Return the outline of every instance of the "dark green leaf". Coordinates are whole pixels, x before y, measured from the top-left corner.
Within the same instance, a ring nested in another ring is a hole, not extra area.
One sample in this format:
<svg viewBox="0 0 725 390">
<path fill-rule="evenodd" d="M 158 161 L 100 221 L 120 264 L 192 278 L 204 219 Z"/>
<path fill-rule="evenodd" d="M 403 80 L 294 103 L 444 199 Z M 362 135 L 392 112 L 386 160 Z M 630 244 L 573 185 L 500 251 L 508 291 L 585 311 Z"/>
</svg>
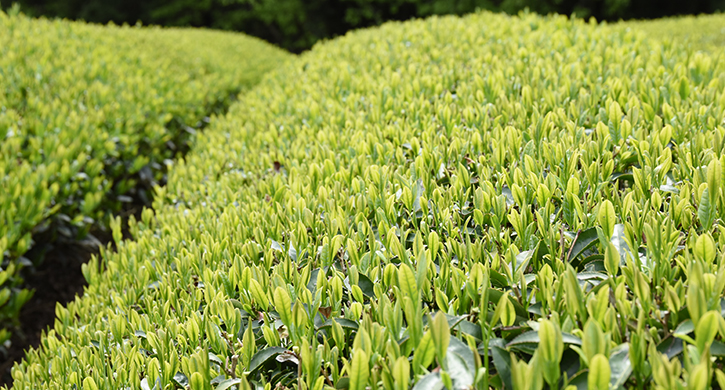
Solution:
<svg viewBox="0 0 725 390">
<path fill-rule="evenodd" d="M 676 187 L 671 185 L 664 185 L 664 184 L 659 187 L 660 191 L 676 194 L 679 194 L 680 190 Z"/>
<path fill-rule="evenodd" d="M 186 387 L 190 384 L 189 383 L 187 376 L 181 372 L 177 372 L 172 378 L 172 382 L 176 385 L 183 388 L 188 388 Z"/>
<path fill-rule="evenodd" d="M 241 383 L 241 379 L 237 378 L 231 379 L 231 378 L 223 381 L 214 389 L 217 390 L 226 390 L 233 386 L 238 384 Z"/>
<path fill-rule="evenodd" d="M 468 317 L 467 315 L 457 316 L 450 315 L 445 313 L 442 313 L 445 315 L 449 328 L 453 328 L 463 321 Z M 425 316 L 421 319 L 424 326 L 428 324 L 431 319 L 434 318 L 437 312 L 433 312 L 435 313 L 431 313 L 431 316 Z"/>
<path fill-rule="evenodd" d="M 710 348 L 710 352 L 712 356 L 722 357 L 725 356 L 725 345 L 722 341 L 714 340 Z"/>
<path fill-rule="evenodd" d="M 581 281 L 594 280 L 598 279 L 601 280 L 605 280 L 609 278 L 606 274 L 599 272 L 580 272 L 578 273 L 577 274 L 577 279 Z"/>
<path fill-rule="evenodd" d="M 583 370 L 578 372 L 573 376 L 569 379 L 568 386 L 575 386 L 577 390 L 587 390 L 588 386 L 588 370 Z"/>
<path fill-rule="evenodd" d="M 593 227 L 579 232 L 575 238 L 569 253 L 568 260 L 570 263 L 575 259 L 581 254 L 588 248 L 597 242 L 598 238 L 597 232 L 595 227 Z"/>
<path fill-rule="evenodd" d="M 285 348 L 277 347 L 269 347 L 264 349 L 257 352 L 251 359 L 249 369 L 251 377 L 255 372 L 266 363 L 273 360 L 278 355 L 282 353 L 287 350 Z"/>
<path fill-rule="evenodd" d="M 493 286 L 495 287 L 504 288 L 509 287 L 509 284 L 507 278 L 503 275 L 497 271 L 493 270 L 490 270 L 490 278 Z"/>
<path fill-rule="evenodd" d="M 242 303 L 235 299 L 229 299 L 229 301 L 233 306 L 236 309 L 243 310 L 243 306 Z"/>
<path fill-rule="evenodd" d="M 527 251 L 523 251 L 519 253 L 516 257 L 516 267 L 513 271 L 517 273 L 519 269 L 526 269 L 532 256 L 535 252 L 533 250 L 529 250 Z"/>
<path fill-rule="evenodd" d="M 544 256 L 550 253 L 547 247 L 543 241 L 539 241 L 535 249 L 531 258 L 531 263 L 534 269 L 537 273 L 544 264 Z"/>
<path fill-rule="evenodd" d="M 528 320 L 528 314 L 525 308 L 515 299 L 510 299 L 515 309 L 516 315 L 524 320 Z M 494 305 L 498 303 L 501 298 L 503 294 L 500 290 L 493 289 L 489 289 L 489 302 Z"/>
<path fill-rule="evenodd" d="M 456 338 L 451 338 L 449 346 L 446 354 L 447 370 L 451 377 L 455 388 L 458 389 L 466 389 L 471 387 L 473 383 L 475 375 L 475 362 L 473 354 L 468 346 Z"/>
<path fill-rule="evenodd" d="M 483 335 L 480 326 L 469 321 L 464 320 L 457 325 L 455 329 L 467 335 L 474 337 L 477 341 L 481 341 L 483 339 Z"/>
<path fill-rule="evenodd" d="M 625 384 L 632 372 L 632 366 L 629 357 L 629 344 L 625 343 L 617 346 L 611 351 L 609 360 L 611 372 L 610 389 L 618 389 Z"/>
<path fill-rule="evenodd" d="M 316 290 L 317 281 L 319 272 L 321 272 L 321 268 L 316 268 L 310 272 L 310 277 L 309 281 L 307 285 L 307 289 L 314 294 Z"/>
<path fill-rule="evenodd" d="M 589 272 L 604 273 L 606 272 L 606 268 L 603 261 L 599 260 L 595 260 L 585 265 L 583 269 L 584 272 Z"/>
<path fill-rule="evenodd" d="M 496 374 L 492 375 L 489 379 L 489 385 L 493 387 L 498 390 L 503 388 L 504 385 L 501 379 L 500 375 Z"/>
<path fill-rule="evenodd" d="M 587 257 L 582 260 L 579 264 L 579 269 L 580 269 L 593 262 L 597 261 L 601 261 L 604 259 L 604 255 L 600 254 L 596 254 Z"/>
<path fill-rule="evenodd" d="M 523 344 L 538 344 L 540 341 L 540 339 L 537 331 L 528 331 L 518 336 L 506 345 L 509 346 L 513 346 Z M 562 339 L 565 344 L 568 344 L 582 346 L 582 340 L 575 336 L 568 333 L 562 332 Z"/>
<path fill-rule="evenodd" d="M 362 291 L 362 293 L 366 296 L 370 298 L 374 298 L 375 296 L 374 289 L 374 285 L 372 281 L 365 275 L 361 273 L 359 273 L 359 278 L 358 285 Z"/>
<path fill-rule="evenodd" d="M 628 173 L 613 173 L 610 179 L 613 183 L 615 181 L 622 180 L 631 182 L 635 181 L 632 173 L 630 172 L 626 172 Z"/>
<path fill-rule="evenodd" d="M 530 305 L 528 308 L 528 312 L 536 315 L 541 316 L 543 315 L 541 309 L 542 309 L 542 305 L 541 302 L 538 302 L 533 305 Z"/>
<path fill-rule="evenodd" d="M 664 339 L 657 347 L 658 352 L 662 353 L 667 355 L 669 359 L 682 353 L 683 349 L 683 341 L 678 338 L 670 336 Z"/>
<path fill-rule="evenodd" d="M 214 354 L 210 352 L 209 351 L 208 355 L 210 363 L 214 363 L 220 366 L 221 367 L 223 367 L 224 363 L 223 362 L 219 357 Z"/>
<path fill-rule="evenodd" d="M 335 388 L 339 390 L 349 389 L 349 377 L 346 376 L 339 379 L 337 383 L 335 384 Z"/>
<path fill-rule="evenodd" d="M 338 323 L 341 327 L 353 330 L 357 330 L 360 326 L 355 322 L 351 320 L 343 318 L 335 318 L 334 321 Z M 320 325 L 318 329 L 321 329 L 332 326 L 332 323 L 333 319 L 328 319 L 321 325 Z"/>
<path fill-rule="evenodd" d="M 434 372 L 436 373 L 431 373 L 425 376 L 419 380 L 413 388 L 413 390 L 440 390 L 444 389 L 444 385 L 440 377 L 440 373 Z"/>
<path fill-rule="evenodd" d="M 511 360 L 509 352 L 506 350 L 497 346 L 492 346 L 491 350 L 493 357 L 493 362 L 497 372 L 500 376 L 503 382 L 506 389 L 513 389 L 512 383 L 511 370 Z"/>
<path fill-rule="evenodd" d="M 687 319 L 678 325 L 678 326 L 673 333 L 676 334 L 680 334 L 687 335 L 693 332 L 694 332 L 695 328 L 694 324 L 691 319 Z"/>
<path fill-rule="evenodd" d="M 475 371 L 475 362 L 473 353 L 467 344 L 456 338 L 451 338 L 449 346 L 447 350 L 447 356 L 451 354 L 457 355 L 465 365 L 467 370 L 473 374 Z"/>
<path fill-rule="evenodd" d="M 571 378 L 578 372 L 580 371 L 581 366 L 580 361 L 580 357 L 577 352 L 570 348 L 564 349 L 564 351 L 560 365 L 562 372 Z"/>
<path fill-rule="evenodd" d="M 502 190 L 502 194 L 504 195 L 506 202 L 507 206 L 511 206 L 515 205 L 515 201 L 513 197 L 513 195 L 509 187 L 503 187 Z"/>
</svg>

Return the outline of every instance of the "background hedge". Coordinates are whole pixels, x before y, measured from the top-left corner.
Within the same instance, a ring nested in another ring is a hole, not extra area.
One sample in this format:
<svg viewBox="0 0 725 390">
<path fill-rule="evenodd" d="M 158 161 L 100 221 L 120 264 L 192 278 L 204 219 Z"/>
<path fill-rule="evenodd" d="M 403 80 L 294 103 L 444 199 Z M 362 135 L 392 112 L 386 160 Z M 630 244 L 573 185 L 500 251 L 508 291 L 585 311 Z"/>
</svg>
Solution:
<svg viewBox="0 0 725 390">
<path fill-rule="evenodd" d="M 387 20 L 405 20 L 415 17 L 424 17 L 436 14 L 464 14 L 480 9 L 516 13 L 526 8 L 538 13 L 546 14 L 554 12 L 568 15 L 575 13 L 580 17 L 594 16 L 599 20 L 657 18 L 671 15 L 709 13 L 725 9 L 725 0 L 696 0 L 688 1 L 666 0 L 412 0 L 174 0 L 59 0 L 50 2 L 42 0 L 20 0 L 23 11 L 32 15 L 46 15 L 104 23 L 110 21 L 133 24 L 137 22 L 170 26 L 191 26 L 240 31 L 259 37 L 293 51 L 308 49 L 318 40 L 344 34 L 351 29 L 377 25 Z"/>
<path fill-rule="evenodd" d="M 0 345 L 9 339 L 9 330 L 16 326 L 20 309 L 30 297 L 30 292 L 23 289 L 20 268 L 38 264 L 43 256 L 32 257 L 27 254 L 39 233 L 50 242 L 58 237 L 71 239 L 80 238 L 92 227 L 107 227 L 109 215 L 120 210 L 124 202 L 138 201 L 148 203 L 147 191 L 155 184 L 164 181 L 165 160 L 175 158 L 185 149 L 190 138 L 211 116 L 229 105 L 238 93 L 259 81 L 264 73 L 292 56 L 258 39 L 234 33 L 202 30 L 123 27 L 109 27 L 64 21 L 35 20 L 21 15 L 0 13 L 0 182 Z"/>
</svg>

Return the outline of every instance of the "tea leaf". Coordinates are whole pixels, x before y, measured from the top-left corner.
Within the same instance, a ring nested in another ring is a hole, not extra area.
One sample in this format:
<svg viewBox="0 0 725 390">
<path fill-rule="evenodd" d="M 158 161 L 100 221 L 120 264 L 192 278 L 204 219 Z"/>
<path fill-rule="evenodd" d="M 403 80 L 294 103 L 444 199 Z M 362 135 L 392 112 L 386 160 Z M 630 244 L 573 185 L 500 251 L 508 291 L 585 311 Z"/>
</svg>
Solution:
<svg viewBox="0 0 725 390">
<path fill-rule="evenodd" d="M 410 366 L 407 358 L 400 356 L 395 362 L 393 372 L 393 376 L 395 380 L 395 388 L 398 390 L 406 390 L 409 388 L 410 376 Z"/>
<path fill-rule="evenodd" d="M 364 390 L 367 385 L 369 375 L 368 358 L 365 352 L 361 350 L 356 350 L 353 355 L 351 366 L 351 370 L 349 374 L 350 380 L 350 390 Z"/>
<path fill-rule="evenodd" d="M 707 311 L 699 320 L 695 334 L 696 334 L 695 340 L 698 350 L 701 353 L 709 349 L 718 331 L 718 319 L 719 313 L 712 311 Z"/>
<path fill-rule="evenodd" d="M 603 230 L 607 239 L 611 238 L 614 231 L 614 226 L 616 223 L 616 217 L 613 204 L 608 200 L 604 200 L 599 207 L 598 219 L 599 223 Z"/>
<path fill-rule="evenodd" d="M 276 347 L 268 347 L 257 352 L 252 358 L 248 369 L 250 373 L 249 375 L 253 375 L 266 363 L 271 361 L 275 358 L 280 354 L 286 351 L 286 348 Z"/>
<path fill-rule="evenodd" d="M 241 379 L 237 378 L 233 378 L 235 379 L 227 379 L 221 382 L 216 386 L 215 390 L 226 390 L 232 387 L 241 383 Z"/>
<path fill-rule="evenodd" d="M 632 364 L 629 359 L 629 344 L 622 344 L 612 349 L 609 360 L 610 369 L 611 371 L 610 388 L 618 389 L 624 385 L 630 376 L 633 370 Z"/>
<path fill-rule="evenodd" d="M 709 189 L 706 188 L 703 192 L 701 197 L 700 202 L 697 213 L 700 222 L 702 226 L 704 231 L 709 231 L 714 221 L 716 214 L 715 207 L 711 201 L 711 197 L 709 193 Z"/>
<path fill-rule="evenodd" d="M 699 236 L 695 244 L 694 253 L 697 258 L 702 261 L 708 264 L 712 264 L 714 260 L 716 255 L 715 246 L 713 240 L 708 234 L 704 234 Z"/>
<path fill-rule="evenodd" d="M 511 359 L 508 351 L 504 349 L 497 346 L 492 346 L 491 351 L 494 365 L 506 388 L 513 388 L 512 382 L 511 365 Z"/>
<path fill-rule="evenodd" d="M 608 390 L 610 385 L 610 375 L 611 377 L 610 365 L 606 357 L 601 354 L 596 354 L 590 361 L 590 367 L 587 379 L 589 389 L 600 390 Z"/>
<path fill-rule="evenodd" d="M 438 313 L 433 320 L 431 326 L 431 336 L 435 347 L 438 360 L 442 364 L 445 360 L 446 352 L 450 342 L 450 332 L 446 318 L 442 312 L 438 312 Z"/>
<path fill-rule="evenodd" d="M 578 232 L 573 243 L 571 247 L 567 258 L 569 262 L 571 262 L 582 254 L 585 250 L 593 245 L 597 242 L 598 238 L 596 228 L 590 228 L 583 231 Z"/>
<path fill-rule="evenodd" d="M 290 327 L 292 324 L 292 314 L 291 312 L 292 308 L 291 299 L 287 291 L 280 287 L 276 287 L 274 294 L 274 302 L 276 311 L 278 312 L 282 321 L 286 326 Z"/>
<path fill-rule="evenodd" d="M 405 264 L 401 264 L 398 275 L 401 290 L 405 295 L 405 296 L 409 297 L 414 301 L 418 299 L 418 287 L 416 281 L 415 275 L 412 270 L 409 266 Z"/>
</svg>

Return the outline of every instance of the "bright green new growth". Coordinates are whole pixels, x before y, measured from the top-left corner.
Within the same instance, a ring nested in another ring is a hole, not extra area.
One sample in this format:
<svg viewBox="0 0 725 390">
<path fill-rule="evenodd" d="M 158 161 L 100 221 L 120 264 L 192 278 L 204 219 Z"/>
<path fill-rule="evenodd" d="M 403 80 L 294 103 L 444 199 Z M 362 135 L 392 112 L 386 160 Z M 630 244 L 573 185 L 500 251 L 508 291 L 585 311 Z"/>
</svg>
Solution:
<svg viewBox="0 0 725 390">
<path fill-rule="evenodd" d="M 691 16 L 672 18 L 668 18 L 646 21 L 629 21 L 616 24 L 615 26 L 623 27 L 645 32 L 651 37 L 655 39 L 662 39 L 666 42 L 677 41 L 682 42 L 686 42 L 688 46 L 697 50 L 703 50 L 714 54 L 718 52 L 722 53 L 723 48 L 725 48 L 725 16 L 721 14 L 709 15 Z"/>
<path fill-rule="evenodd" d="M 649 39 L 640 33 L 558 17 L 506 16 L 483 13 L 462 18 L 448 17 L 389 24 L 325 43 L 269 76 L 197 139 L 193 152 L 170 171 L 168 186 L 158 190 L 154 213 L 147 209 L 131 229 L 137 240 L 124 242 L 83 269 L 89 284 L 82 298 L 57 311 L 56 326 L 13 372 L 16 389 L 76 388 L 215 389 L 288 386 L 300 389 L 371 388 L 488 388 L 586 387 L 701 388 L 725 376 L 710 360 L 725 355 L 721 309 L 725 280 L 722 171 L 725 128 L 725 60 Z"/>
<path fill-rule="evenodd" d="M 0 344 L 9 336 L 4 327 L 13 323 L 29 292 L 17 291 L 19 260 L 32 244 L 32 235 L 53 224 L 83 231 L 96 222 L 103 226 L 108 212 L 117 211 L 124 196 L 132 189 L 149 187 L 161 178 L 163 161 L 173 157 L 208 116 L 229 104 L 236 94 L 259 81 L 262 75 L 287 58 L 287 54 L 258 40 L 241 35 L 198 30 L 98 26 L 62 21 L 35 20 L 21 16 L 10 16 L 0 12 L 0 176 L 0 252 L 4 270 L 0 269 Z"/>
</svg>

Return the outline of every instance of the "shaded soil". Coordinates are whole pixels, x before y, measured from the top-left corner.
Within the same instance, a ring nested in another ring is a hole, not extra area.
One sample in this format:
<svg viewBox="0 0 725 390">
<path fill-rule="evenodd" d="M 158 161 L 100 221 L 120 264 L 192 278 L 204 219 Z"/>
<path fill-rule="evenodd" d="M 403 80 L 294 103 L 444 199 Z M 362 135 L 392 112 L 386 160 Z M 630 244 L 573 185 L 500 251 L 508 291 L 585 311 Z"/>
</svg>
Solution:
<svg viewBox="0 0 725 390">
<path fill-rule="evenodd" d="M 81 295 L 86 282 L 81 272 L 81 265 L 89 260 L 93 254 L 97 254 L 99 249 L 75 243 L 61 243 L 52 245 L 46 255 L 43 263 L 34 274 L 27 276 L 25 280 L 27 287 L 34 290 L 34 295 L 24 306 L 21 312 L 19 329 L 13 331 L 8 357 L 0 366 L 1 374 L 0 385 L 10 385 L 12 381 L 10 370 L 14 363 L 23 359 L 26 349 L 38 347 L 42 332 L 53 326 L 55 315 L 55 309 L 56 303 L 65 304 L 75 299 L 76 295 Z"/>
<path fill-rule="evenodd" d="M 6 356 L 0 356 L 0 386 L 12 386 L 11 369 L 16 362 L 20 363 L 28 349 L 38 347 L 43 333 L 53 328 L 55 320 L 55 309 L 57 303 L 65 305 L 81 295 L 87 283 L 81 272 L 82 265 L 90 260 L 93 255 L 99 255 L 101 247 L 106 247 L 112 240 L 111 232 L 98 229 L 94 229 L 84 240 L 57 240 L 52 242 L 40 237 L 33 239 L 37 242 L 27 255 L 42 258 L 42 263 L 24 277 L 24 287 L 35 291 L 32 297 L 23 307 L 20 316 L 20 327 L 12 331 L 11 345 Z M 124 239 L 130 238 L 127 226 L 128 216 L 133 215 L 140 219 L 141 206 L 137 204 L 121 212 Z"/>
</svg>

